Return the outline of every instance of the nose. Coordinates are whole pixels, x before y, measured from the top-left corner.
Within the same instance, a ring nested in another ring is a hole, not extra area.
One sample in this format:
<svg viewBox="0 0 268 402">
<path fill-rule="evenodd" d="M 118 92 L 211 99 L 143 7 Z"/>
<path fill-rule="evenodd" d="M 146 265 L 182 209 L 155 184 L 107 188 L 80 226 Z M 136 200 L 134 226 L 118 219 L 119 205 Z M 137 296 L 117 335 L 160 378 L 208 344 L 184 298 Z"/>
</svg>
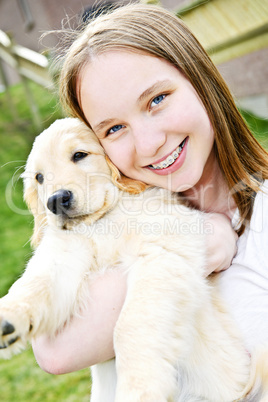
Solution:
<svg viewBox="0 0 268 402">
<path fill-rule="evenodd" d="M 151 157 L 155 156 L 158 152 L 159 148 L 160 148 L 165 144 L 166 140 L 166 136 L 164 131 L 160 127 L 155 124 L 143 124 L 134 128 L 133 129 L 133 134 L 134 144 L 136 152 L 139 156 L 147 157 Z"/>
<path fill-rule="evenodd" d="M 65 214 L 67 210 L 71 207 L 71 203 L 73 198 L 73 195 L 71 191 L 62 189 L 64 190 L 59 190 L 55 192 L 52 196 L 50 196 L 47 202 L 47 206 L 50 211 L 56 215 L 61 215 Z"/>
</svg>

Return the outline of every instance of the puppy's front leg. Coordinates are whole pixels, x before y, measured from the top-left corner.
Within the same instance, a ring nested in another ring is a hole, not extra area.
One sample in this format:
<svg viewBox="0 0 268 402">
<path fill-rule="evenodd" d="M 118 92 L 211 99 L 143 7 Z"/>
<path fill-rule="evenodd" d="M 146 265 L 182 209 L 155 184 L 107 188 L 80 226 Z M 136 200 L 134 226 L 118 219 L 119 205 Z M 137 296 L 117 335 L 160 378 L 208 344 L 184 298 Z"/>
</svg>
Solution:
<svg viewBox="0 0 268 402">
<path fill-rule="evenodd" d="M 80 236 L 75 236 L 70 232 L 66 232 L 48 229 L 34 255 L 30 260 L 22 277 L 10 288 L 9 293 L 0 300 L 0 358 L 8 358 L 25 348 L 31 337 L 45 333 L 52 336 L 71 317 L 76 307 L 77 296 L 79 289 L 92 260 L 88 240 Z"/>
<path fill-rule="evenodd" d="M 114 339 L 118 380 L 115 402 L 161 402 L 174 401 L 177 388 L 177 372 L 179 361 L 187 355 L 189 346 L 194 335 L 192 329 L 194 316 L 199 307 L 199 296 L 202 291 L 202 279 L 188 263 L 186 258 L 180 257 L 172 252 L 168 253 L 160 248 L 148 247 L 148 253 L 143 257 L 139 257 L 136 262 L 131 268 L 129 275 L 129 286 L 126 300 L 115 329 Z"/>
</svg>

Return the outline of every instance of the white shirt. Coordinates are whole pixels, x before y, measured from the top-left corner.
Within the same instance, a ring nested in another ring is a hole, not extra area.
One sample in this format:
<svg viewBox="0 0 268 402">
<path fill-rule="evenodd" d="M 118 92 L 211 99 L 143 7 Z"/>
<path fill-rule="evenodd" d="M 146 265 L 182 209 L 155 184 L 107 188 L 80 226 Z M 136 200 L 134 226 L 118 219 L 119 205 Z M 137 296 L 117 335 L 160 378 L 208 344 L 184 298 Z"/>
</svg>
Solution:
<svg viewBox="0 0 268 402">
<path fill-rule="evenodd" d="M 244 338 L 245 345 L 250 352 L 257 346 L 268 341 L 268 180 L 266 180 L 261 188 L 263 192 L 259 191 L 255 198 L 252 217 L 249 226 L 238 240 L 238 251 L 230 268 L 220 274 L 220 291 Z M 233 225 L 235 226 L 238 216 L 238 212 L 233 219 Z"/>
</svg>

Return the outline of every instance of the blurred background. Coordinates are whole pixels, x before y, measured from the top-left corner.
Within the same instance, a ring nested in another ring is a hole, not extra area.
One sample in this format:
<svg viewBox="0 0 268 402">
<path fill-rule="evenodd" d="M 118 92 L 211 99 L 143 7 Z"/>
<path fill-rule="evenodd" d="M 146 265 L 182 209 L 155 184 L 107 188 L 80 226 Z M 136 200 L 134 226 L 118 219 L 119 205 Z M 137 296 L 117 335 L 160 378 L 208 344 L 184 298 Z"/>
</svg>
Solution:
<svg viewBox="0 0 268 402">
<path fill-rule="evenodd" d="M 64 116 L 58 101 L 54 80 L 49 72 L 49 65 L 54 46 L 59 42 L 56 34 L 51 34 L 40 40 L 44 32 L 60 29 L 69 19 L 72 26 L 77 26 L 86 13 L 90 15 L 92 9 L 107 4 L 101 1 L 71 0 L 0 0 L 0 206 L 0 296 L 4 295 L 13 282 L 18 278 L 31 254 L 29 241 L 32 230 L 32 219 L 22 199 L 22 184 L 20 178 L 28 154 L 35 136 L 55 120 Z M 186 22 L 209 53 L 227 82 L 244 117 L 259 141 L 268 149 L 268 0 L 162 0 L 161 4 L 175 13 Z M 60 376 L 55 376 L 43 373 L 36 363 L 30 349 L 9 361 L 0 361 L 0 401 L 80 401 L 89 400 L 90 390 L 90 375 L 87 369 L 76 373 Z"/>
</svg>

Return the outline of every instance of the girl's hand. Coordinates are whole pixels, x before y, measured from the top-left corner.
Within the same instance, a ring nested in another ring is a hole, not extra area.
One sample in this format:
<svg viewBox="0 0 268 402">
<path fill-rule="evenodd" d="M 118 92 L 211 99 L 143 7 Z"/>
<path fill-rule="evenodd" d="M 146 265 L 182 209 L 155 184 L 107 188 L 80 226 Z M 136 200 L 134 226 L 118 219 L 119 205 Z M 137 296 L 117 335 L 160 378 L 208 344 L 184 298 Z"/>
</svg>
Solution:
<svg viewBox="0 0 268 402">
<path fill-rule="evenodd" d="M 235 255 L 237 251 L 237 242 L 238 236 L 231 226 L 230 220 L 225 215 L 217 213 L 211 213 L 207 215 L 206 221 L 206 225 L 210 225 L 211 229 L 210 233 L 206 235 L 207 255 L 205 271 L 205 276 L 207 276 L 213 272 L 219 272 L 228 268 L 229 268 Z"/>
</svg>

